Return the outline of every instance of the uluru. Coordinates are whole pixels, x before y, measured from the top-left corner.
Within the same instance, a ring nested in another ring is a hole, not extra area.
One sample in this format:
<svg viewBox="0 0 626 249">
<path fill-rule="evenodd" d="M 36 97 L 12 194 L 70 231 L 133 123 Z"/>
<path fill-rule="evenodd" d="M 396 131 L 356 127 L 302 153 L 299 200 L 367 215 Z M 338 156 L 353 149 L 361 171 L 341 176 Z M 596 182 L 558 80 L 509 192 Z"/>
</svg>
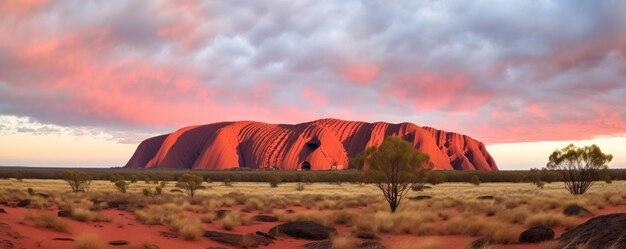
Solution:
<svg viewBox="0 0 626 249">
<path fill-rule="evenodd" d="M 418 151 L 428 154 L 435 169 L 446 170 L 498 170 L 496 163 L 482 142 L 465 135 L 439 130 L 429 127 L 421 127 L 412 123 L 403 123 L 395 124 L 384 122 L 372 123 L 334 119 L 321 119 L 297 124 L 272 124 L 250 121 L 224 122 L 185 127 L 172 133 L 146 139 L 140 144 L 125 167 L 130 168 L 168 168 L 207 169 L 214 170 L 240 168 L 272 168 L 290 170 L 317 170 L 346 169 L 350 158 L 369 147 L 381 144 L 386 136 L 398 136 L 413 144 Z"/>
</svg>

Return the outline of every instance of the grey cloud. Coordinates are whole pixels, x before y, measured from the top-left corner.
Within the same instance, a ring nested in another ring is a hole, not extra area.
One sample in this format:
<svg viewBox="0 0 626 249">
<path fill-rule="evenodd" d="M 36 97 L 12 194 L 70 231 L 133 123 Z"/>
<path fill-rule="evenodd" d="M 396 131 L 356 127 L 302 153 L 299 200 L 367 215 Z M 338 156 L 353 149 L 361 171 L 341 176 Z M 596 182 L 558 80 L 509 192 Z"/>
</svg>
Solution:
<svg viewBox="0 0 626 249">
<path fill-rule="evenodd" d="M 572 1 L 438 1 L 426 2 L 404 1 L 265 1 L 261 2 L 233 1 L 202 2 L 195 6 L 201 15 L 185 12 L 167 12 L 163 2 L 102 2 L 94 5 L 80 1 L 63 1 L 41 11 L 39 19 L 32 19 L 29 24 L 65 33 L 102 29 L 111 32 L 113 44 L 87 52 L 88 62 L 103 66 L 125 61 L 131 65 L 144 63 L 155 68 L 166 68 L 196 79 L 202 87 L 215 90 L 214 102 L 226 107 L 236 104 L 260 106 L 269 110 L 280 110 L 287 105 L 309 110 L 312 106 L 299 95 L 307 87 L 311 87 L 328 102 L 316 112 L 325 117 L 347 112 L 368 113 L 373 118 L 384 116 L 392 121 L 413 121 L 446 127 L 445 116 L 452 118 L 470 113 L 466 132 L 480 133 L 483 126 L 522 126 L 517 120 L 524 120 L 537 126 L 557 126 L 565 122 L 584 123 L 584 120 L 603 117 L 596 115 L 598 109 L 618 112 L 625 104 L 623 94 L 626 90 L 626 32 L 625 3 L 617 1 L 592 2 Z M 5 87 L 0 88 L 0 95 L 9 96 L 0 100 L 1 113 L 27 116 L 55 124 L 95 126 L 121 130 L 145 128 L 150 125 L 135 123 L 126 116 L 95 115 L 89 111 L 59 108 L 52 110 L 48 106 L 90 101 L 65 92 L 36 90 L 38 83 L 64 73 L 45 68 L 30 69 L 18 63 L 18 54 L 0 46 L 0 70 Z M 140 95 L 152 87 L 165 90 L 148 93 L 155 99 L 166 102 L 199 102 L 193 91 L 174 96 L 162 83 L 140 78 L 135 84 L 118 88 Z M 444 79 L 456 76 L 467 77 L 468 82 L 452 91 L 420 82 L 399 82 L 399 76 L 424 74 Z M 358 64 L 374 65 L 380 69 L 373 82 L 362 84 L 351 82 L 342 75 L 341 67 Z M 196 25 L 178 37 L 180 41 L 157 35 L 160 30 L 179 25 Z M 534 117 L 523 109 L 533 104 L 543 107 L 550 118 Z M 245 119 L 247 112 L 218 116 L 211 119 Z M 399 88 L 409 93 L 405 97 L 393 96 L 390 91 Z M 270 84 L 262 94 L 255 92 L 262 83 Z M 495 113 L 507 113 L 507 120 L 499 119 Z M 408 117 L 421 116 L 427 120 L 404 120 Z M 193 46 L 184 47 L 180 42 L 194 41 Z M 626 122 L 622 111 L 620 118 L 618 128 Z M 567 106 L 577 109 L 576 113 L 565 112 Z M 20 31 L 27 32 L 30 26 L 24 25 Z M 69 84 L 85 84 L 89 82 L 73 82 Z"/>
</svg>

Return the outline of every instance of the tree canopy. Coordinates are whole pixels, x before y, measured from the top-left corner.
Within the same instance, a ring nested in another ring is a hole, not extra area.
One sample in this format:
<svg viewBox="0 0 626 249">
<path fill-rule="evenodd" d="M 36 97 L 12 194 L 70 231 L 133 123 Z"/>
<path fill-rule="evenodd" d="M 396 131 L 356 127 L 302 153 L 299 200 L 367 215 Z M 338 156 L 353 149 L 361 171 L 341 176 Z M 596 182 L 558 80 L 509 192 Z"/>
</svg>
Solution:
<svg viewBox="0 0 626 249">
<path fill-rule="evenodd" d="M 604 154 L 598 146 L 594 144 L 589 146 L 581 147 L 577 147 L 573 143 L 563 148 L 555 150 L 549 157 L 549 161 L 547 164 L 547 169 L 558 170 L 563 176 L 567 190 L 572 194 L 577 195 L 585 193 L 592 185 L 594 181 L 598 181 L 602 171 L 608 168 L 608 164 L 614 157 L 609 154 Z"/>
<path fill-rule="evenodd" d="M 353 166 L 363 168 L 367 162 L 366 179 L 374 184 L 382 191 L 385 198 L 389 204 L 391 211 L 395 212 L 404 196 L 410 191 L 412 187 L 425 181 L 425 175 L 432 166 L 428 155 L 417 151 L 412 144 L 399 137 L 391 136 L 384 139 L 383 143 L 377 147 L 371 147 L 365 150 L 361 155 L 357 155 L 358 160 L 352 160 Z M 359 167 L 357 162 L 362 163 Z"/>
</svg>

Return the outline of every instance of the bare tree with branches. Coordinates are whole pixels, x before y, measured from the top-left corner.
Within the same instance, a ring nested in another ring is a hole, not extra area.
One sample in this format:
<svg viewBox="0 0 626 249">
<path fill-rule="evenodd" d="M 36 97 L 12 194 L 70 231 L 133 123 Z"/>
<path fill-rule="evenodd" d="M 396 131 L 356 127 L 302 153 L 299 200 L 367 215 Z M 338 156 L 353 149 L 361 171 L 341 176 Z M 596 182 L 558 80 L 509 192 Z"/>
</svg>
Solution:
<svg viewBox="0 0 626 249">
<path fill-rule="evenodd" d="M 374 183 L 383 193 L 384 197 L 389 205 L 391 212 L 395 212 L 404 196 L 415 186 L 426 179 L 425 175 L 429 170 L 432 165 L 427 154 L 418 152 L 412 144 L 398 137 L 391 136 L 384 139 L 383 143 L 377 147 L 369 148 L 364 152 L 368 155 L 356 156 L 360 163 L 368 163 L 360 168 L 366 168 L 366 176 L 369 181 Z"/>
<path fill-rule="evenodd" d="M 590 146 L 580 147 L 571 144 L 562 149 L 554 151 L 549 157 L 549 161 L 547 165 L 547 169 L 557 170 L 563 175 L 566 188 L 572 195 L 579 195 L 585 193 L 591 187 L 595 181 L 599 180 L 602 171 L 608 168 L 608 163 L 612 160 L 613 156 L 609 154 L 604 154 L 598 146 L 594 144 Z"/>
</svg>

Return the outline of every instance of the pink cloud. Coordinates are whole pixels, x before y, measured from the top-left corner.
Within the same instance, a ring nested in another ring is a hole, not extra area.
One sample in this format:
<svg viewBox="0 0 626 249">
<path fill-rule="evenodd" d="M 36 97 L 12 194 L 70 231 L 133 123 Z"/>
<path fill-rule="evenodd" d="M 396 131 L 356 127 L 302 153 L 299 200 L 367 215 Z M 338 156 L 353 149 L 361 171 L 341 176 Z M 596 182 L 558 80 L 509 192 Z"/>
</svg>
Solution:
<svg viewBox="0 0 626 249">
<path fill-rule="evenodd" d="M 474 21 L 476 14 L 455 13 L 456 8 L 428 9 L 440 14 L 441 22 L 428 25 L 429 20 L 391 8 L 376 14 L 361 12 L 388 6 L 355 9 L 354 15 L 327 15 L 339 11 L 332 6 L 318 7 L 315 2 L 270 8 L 263 4 L 244 4 L 228 1 L 206 2 L 195 1 L 149 2 L 139 8 L 129 2 L 102 1 L 95 7 L 85 2 L 0 0 L 0 26 L 7 35 L 0 36 L 0 115 L 23 115 L 45 122 L 67 125 L 82 124 L 109 126 L 170 127 L 228 120 L 250 119 L 269 122 L 301 122 L 323 117 L 370 121 L 413 122 L 469 134 L 487 142 L 509 142 L 583 138 L 624 133 L 626 120 L 623 80 L 626 76 L 626 47 L 621 16 L 590 15 L 579 19 L 591 21 L 590 26 L 554 25 L 570 32 L 557 36 L 542 30 L 529 38 L 524 25 L 498 29 L 486 24 L 490 16 Z M 462 18 L 468 19 L 461 27 L 446 18 Z M 559 18 L 568 22 L 569 14 Z M 422 26 L 408 25 L 425 21 Z"/>
<path fill-rule="evenodd" d="M 324 95 L 320 93 L 319 92 L 316 88 L 312 86 L 307 86 L 309 87 L 305 87 L 300 93 L 300 96 L 304 99 L 308 101 L 313 107 L 321 107 L 326 106 L 328 101 Z"/>
<path fill-rule="evenodd" d="M 384 86 L 384 91 L 399 100 L 410 103 L 414 106 L 416 110 L 423 111 L 432 110 L 440 108 L 444 108 L 455 111 L 463 111 L 472 110 L 481 105 L 482 102 L 486 100 L 486 94 L 468 93 L 468 87 L 473 83 L 472 78 L 465 74 L 453 73 L 446 74 L 425 72 L 413 72 L 415 73 L 402 74 L 393 76 L 389 85 Z M 469 94 L 472 98 L 464 98 L 465 94 Z"/>
<path fill-rule="evenodd" d="M 339 71 L 344 78 L 350 81 L 355 82 L 361 84 L 366 84 L 372 82 L 376 77 L 379 73 L 380 69 L 378 65 L 364 64 L 352 64 L 348 65 L 340 66 Z"/>
</svg>

